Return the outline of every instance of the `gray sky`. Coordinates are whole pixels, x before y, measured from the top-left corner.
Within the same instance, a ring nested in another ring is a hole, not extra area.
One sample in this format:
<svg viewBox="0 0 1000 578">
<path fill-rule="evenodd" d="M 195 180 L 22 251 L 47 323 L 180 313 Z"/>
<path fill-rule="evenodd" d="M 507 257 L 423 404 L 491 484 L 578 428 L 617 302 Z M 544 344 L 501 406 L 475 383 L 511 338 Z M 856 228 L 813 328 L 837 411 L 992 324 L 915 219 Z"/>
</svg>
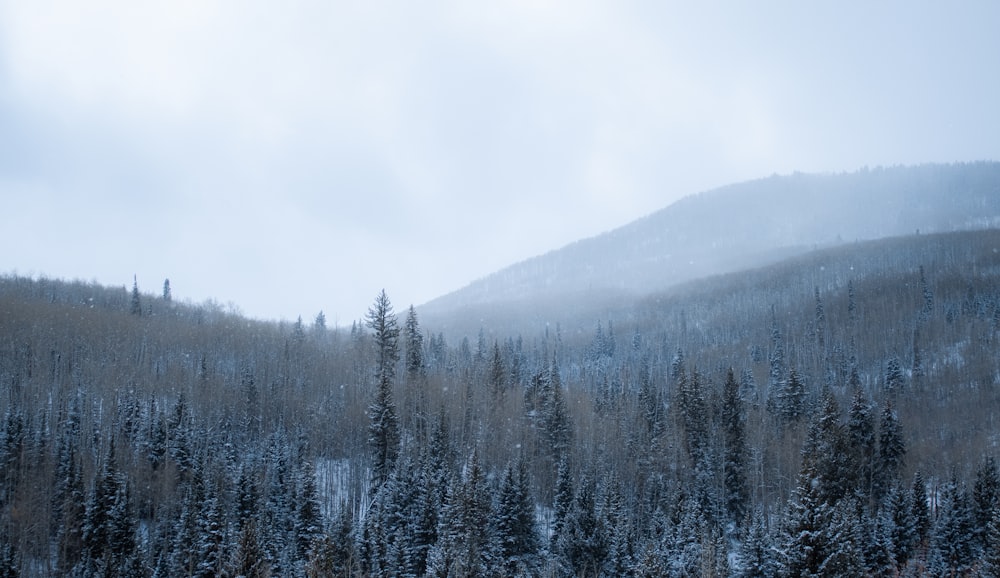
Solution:
<svg viewBox="0 0 1000 578">
<path fill-rule="evenodd" d="M 507 265 L 627 223 L 694 192 L 775 173 L 854 170 L 863 166 L 1000 159 L 1000 2 L 839 1 L 797 2 L 597 2 L 578 0 L 489 2 L 177 0 L 0 1 L 0 271 L 130 286 L 135 273 L 143 290 L 157 293 L 168 276 L 177 299 L 230 301 L 254 318 L 311 320 L 322 308 L 331 324 L 359 318 L 383 286 L 398 310 L 428 301 Z"/>
</svg>

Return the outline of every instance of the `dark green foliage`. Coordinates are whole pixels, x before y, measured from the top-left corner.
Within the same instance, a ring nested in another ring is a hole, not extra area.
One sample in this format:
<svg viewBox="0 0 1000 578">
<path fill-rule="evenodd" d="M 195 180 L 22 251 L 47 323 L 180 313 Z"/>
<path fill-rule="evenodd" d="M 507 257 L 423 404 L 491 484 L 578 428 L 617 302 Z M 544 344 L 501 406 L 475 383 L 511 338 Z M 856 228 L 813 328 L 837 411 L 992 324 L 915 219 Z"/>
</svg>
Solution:
<svg viewBox="0 0 1000 578">
<path fill-rule="evenodd" d="M 740 386 L 736 381 L 736 377 L 731 366 L 726 374 L 726 382 L 722 390 L 722 426 L 725 430 L 725 439 L 726 447 L 723 465 L 726 511 L 729 515 L 729 519 L 740 524 L 746 515 L 750 500 L 750 490 L 747 484 L 746 472 L 747 462 L 746 419 L 743 408 L 743 400 L 740 394 Z"/>
<path fill-rule="evenodd" d="M 876 464 L 874 471 L 873 490 L 873 496 L 878 503 L 892 486 L 898 483 L 903 466 L 906 450 L 900 423 L 891 401 L 887 399 L 882 413 L 879 430 L 879 440 Z"/>
<path fill-rule="evenodd" d="M 944 487 L 938 515 L 933 527 L 928 562 L 929 569 L 936 575 L 960 575 L 969 571 L 974 561 L 975 550 L 974 515 L 969 499 L 968 492 L 964 484 L 953 478 Z"/>
<path fill-rule="evenodd" d="M 500 482 L 491 519 L 489 565 L 493 572 L 503 576 L 531 575 L 537 572 L 540 567 L 540 541 L 535 529 L 534 517 L 535 513 L 534 502 L 531 497 L 526 466 L 522 459 L 508 465 Z"/>
<path fill-rule="evenodd" d="M 985 550 L 988 538 L 989 526 L 996 512 L 1000 506 L 1000 472 L 993 457 L 988 455 L 978 467 L 972 493 L 977 547 L 979 551 Z"/>
<path fill-rule="evenodd" d="M 142 316 L 142 305 L 141 298 L 137 283 L 137 278 L 134 278 L 133 287 L 131 291 L 130 306 L 130 313 L 135 316 Z"/>
<path fill-rule="evenodd" d="M 747 525 L 746 534 L 740 545 L 739 554 L 739 578 L 770 578 L 776 574 L 776 568 L 774 558 L 773 544 L 766 528 L 763 513 L 759 511 L 754 511 Z"/>
<path fill-rule="evenodd" d="M 561 530 L 556 546 L 558 554 L 571 575 L 580 576 L 596 575 L 603 567 L 608 553 L 608 541 L 607 530 L 596 509 L 596 483 L 592 477 L 586 475 L 578 486 L 571 509 Z"/>
<path fill-rule="evenodd" d="M 442 332 L 422 343 L 415 321 L 403 327 L 405 360 L 384 350 L 380 369 L 377 328 L 331 329 L 321 340 L 317 328 L 250 321 L 219 309 L 149 299 L 139 320 L 129 315 L 129 293 L 47 282 L 0 280 L 0 528 L 10 549 L 0 560 L 25 575 L 257 576 L 442 575 L 781 575 L 916 575 L 993 572 L 999 560 L 995 519 L 998 474 L 990 457 L 976 467 L 965 459 L 993 454 L 998 362 L 995 327 L 998 233 L 934 238 L 942 250 L 879 251 L 877 264 L 853 251 L 818 253 L 793 266 L 698 284 L 610 317 L 635 337 L 628 347 L 616 348 L 611 324 L 603 320 L 595 337 L 590 319 L 551 330 L 485 326 L 471 348 L 449 347 Z M 914 283 L 917 258 L 924 261 L 935 305 L 924 322 L 914 323 L 922 298 Z M 965 502 L 940 481 L 952 465 Z M 367 433 L 390 431 L 382 458 Z M 772 361 L 782 368 L 775 388 L 766 390 Z M 931 483 L 916 475 L 907 490 L 899 482 L 920 469 Z M 372 486 L 375 463 L 382 463 L 382 483 Z M 918 353 L 926 375 L 917 380 Z M 742 367 L 738 385 L 729 367 Z"/>
<path fill-rule="evenodd" d="M 914 476 L 910 491 L 910 501 L 912 509 L 912 519 L 917 547 L 924 547 L 928 542 L 932 526 L 932 522 L 928 498 L 926 485 L 919 470 Z"/>
<path fill-rule="evenodd" d="M 871 406 L 859 384 L 855 389 L 847 425 L 847 437 L 849 465 L 847 473 L 854 484 L 855 490 L 861 495 L 867 498 L 871 495 L 874 476 L 876 449 L 877 445 L 875 435 L 874 419 Z M 856 376 L 856 369 L 852 372 Z"/>
<path fill-rule="evenodd" d="M 374 399 L 368 409 L 370 422 L 368 431 L 373 463 L 372 468 L 372 487 L 377 489 L 387 480 L 395 464 L 399 451 L 400 438 L 398 417 L 393 396 L 393 385 L 395 373 L 395 366 L 398 360 L 398 342 L 399 330 L 392 306 L 384 290 L 378 296 L 367 314 L 366 323 L 374 333 L 374 342 L 376 357 L 376 387 Z"/>
</svg>

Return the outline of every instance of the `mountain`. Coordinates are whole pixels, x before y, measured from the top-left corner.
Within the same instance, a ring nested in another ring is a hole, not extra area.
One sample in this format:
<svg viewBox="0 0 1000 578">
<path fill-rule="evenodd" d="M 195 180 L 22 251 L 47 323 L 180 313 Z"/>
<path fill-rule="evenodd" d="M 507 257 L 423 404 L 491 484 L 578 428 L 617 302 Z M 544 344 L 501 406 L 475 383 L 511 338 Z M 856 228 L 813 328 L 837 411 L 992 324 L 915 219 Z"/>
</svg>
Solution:
<svg viewBox="0 0 1000 578">
<path fill-rule="evenodd" d="M 424 305 L 419 312 L 432 324 L 468 332 L 472 324 L 510 323 L 512 311 L 521 319 L 552 320 L 561 312 L 572 312 L 584 308 L 601 310 L 697 278 L 756 267 L 819 248 L 850 242 L 911 234 L 985 228 L 1000 225 L 1000 162 L 978 162 L 867 169 L 843 174 L 791 174 L 736 184 L 689 196 L 657 212 L 622 227 L 511 266 Z"/>
<path fill-rule="evenodd" d="M 114 567 L 131 576 L 234 575 L 343 576 L 447 574 L 449 561 L 464 556 L 478 565 L 454 575 L 598 575 L 677 575 L 693 575 L 711 566 L 715 575 L 811 575 L 884 576 L 965 575 L 971 567 L 994 576 L 1000 536 L 981 532 L 1000 509 L 1000 475 L 996 463 L 1000 414 L 1000 228 L 892 237 L 822 248 L 753 269 L 701 278 L 610 305 L 615 313 L 594 318 L 596 306 L 571 312 L 562 328 L 519 325 L 472 342 L 450 332 L 425 332 L 415 317 L 386 325 L 400 328 L 396 377 L 383 389 L 379 336 L 366 329 L 252 321 L 211 303 L 199 306 L 91 283 L 0 276 L 0 576 L 105 575 Z M 388 478 L 376 477 L 373 464 L 391 455 Z"/>
</svg>

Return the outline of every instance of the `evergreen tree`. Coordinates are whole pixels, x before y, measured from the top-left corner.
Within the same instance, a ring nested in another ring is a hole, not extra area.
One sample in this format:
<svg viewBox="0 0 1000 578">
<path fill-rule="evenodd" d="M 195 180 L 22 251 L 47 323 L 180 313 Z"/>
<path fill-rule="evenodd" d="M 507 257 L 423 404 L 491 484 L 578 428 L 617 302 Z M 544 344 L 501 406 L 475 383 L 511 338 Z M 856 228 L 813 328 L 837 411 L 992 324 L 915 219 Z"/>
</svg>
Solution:
<svg viewBox="0 0 1000 578">
<path fill-rule="evenodd" d="M 779 416 L 785 424 L 793 424 L 799 422 L 804 415 L 806 392 L 806 388 L 796 368 L 792 367 L 789 371 L 788 378 L 782 382 L 776 400 L 777 410 Z"/>
<path fill-rule="evenodd" d="M 974 515 L 969 502 L 968 492 L 963 484 L 953 477 L 944 488 L 938 516 L 934 524 L 928 565 L 933 575 L 946 576 L 963 575 L 970 571 L 975 556 Z"/>
<path fill-rule="evenodd" d="M 904 384 L 904 378 L 902 369 L 902 365 L 898 357 L 893 356 L 889 359 L 886 367 L 885 384 L 885 388 L 888 394 L 892 396 L 903 390 Z"/>
<path fill-rule="evenodd" d="M 491 530 L 490 566 L 494 573 L 504 576 L 534 575 L 538 572 L 540 561 L 539 555 L 540 545 L 534 522 L 534 504 L 530 494 L 527 470 L 524 461 L 519 459 L 516 463 L 508 464 L 501 481 L 490 522 Z"/>
<path fill-rule="evenodd" d="M 748 529 L 740 545 L 738 555 L 739 563 L 737 577 L 742 578 L 769 578 L 775 575 L 777 570 L 773 560 L 773 545 L 766 529 L 764 515 L 760 510 L 755 510 L 747 524 Z"/>
<path fill-rule="evenodd" d="M 934 297 L 926 278 L 923 264 L 919 268 L 919 281 L 923 299 L 923 304 L 919 314 L 919 320 L 924 323 L 928 321 L 934 310 Z"/>
<path fill-rule="evenodd" d="M 910 492 L 899 486 L 893 486 L 884 500 L 885 504 L 882 513 L 882 517 L 888 517 L 890 521 L 890 534 L 893 556 L 896 567 L 903 568 L 913 554 L 918 542 L 917 530 L 913 514 L 913 506 Z"/>
<path fill-rule="evenodd" d="M 995 510 L 987 528 L 985 547 L 982 560 L 982 575 L 987 576 L 1000 576 L 1000 509 Z"/>
<path fill-rule="evenodd" d="M 840 419 L 839 407 L 831 391 L 825 388 L 821 396 L 821 407 L 812 425 L 805 451 L 808 455 L 804 459 L 815 460 L 815 469 L 816 477 L 813 483 L 819 483 L 818 491 L 822 500 L 831 505 L 840 500 L 852 490 L 849 485 L 851 474 L 850 463 L 848 457 L 848 445 Z"/>
<path fill-rule="evenodd" d="M 19 578 L 20 574 L 20 561 L 16 550 L 10 540 L 8 533 L 4 530 L 0 530 L 0 578 Z"/>
<path fill-rule="evenodd" d="M 165 302 L 170 303 L 172 300 L 172 294 L 170 282 L 169 278 L 164 280 L 163 287 L 162 297 Z"/>
<path fill-rule="evenodd" d="M 901 429 L 896 413 L 892 406 L 891 400 L 887 399 L 881 418 L 879 433 L 878 455 L 874 475 L 873 491 L 876 502 L 880 502 L 889 488 L 898 483 L 900 474 L 902 470 L 904 457 L 906 452 Z"/>
<path fill-rule="evenodd" d="M 542 383 L 541 401 L 542 405 L 541 410 L 542 430 L 546 446 L 555 462 L 559 460 L 569 451 L 572 436 L 572 429 L 570 421 L 570 416 L 563 397 L 564 395 L 558 362 L 554 357 L 548 373 L 548 378 Z"/>
<path fill-rule="evenodd" d="M 490 368 L 488 377 L 490 390 L 495 402 L 497 402 L 504 397 L 506 388 L 506 381 L 507 373 L 505 370 L 503 358 L 499 344 L 495 340 L 490 363 Z"/>
<path fill-rule="evenodd" d="M 558 551 L 571 575 L 578 576 L 597 575 L 603 567 L 608 551 L 606 529 L 596 511 L 595 481 L 589 476 L 585 476 L 579 485 L 575 496 L 572 509 L 567 518 L 558 543 Z"/>
<path fill-rule="evenodd" d="M 297 490 L 294 512 L 294 531 L 298 555 L 301 559 L 306 559 L 312 546 L 322 535 L 322 515 L 320 509 L 319 495 L 316 483 L 316 475 L 314 466 L 302 448 L 300 450 L 299 461 L 295 483 Z"/>
<path fill-rule="evenodd" d="M 137 284 L 137 278 L 134 276 L 134 284 L 131 292 L 130 309 L 130 314 L 136 316 L 142 316 L 142 307 L 141 298 Z"/>
<path fill-rule="evenodd" d="M 306 567 L 306 578 L 347 578 L 356 574 L 354 564 L 354 521 L 350 508 L 342 503 L 330 533 L 323 533 L 316 541 L 310 550 L 310 557 Z"/>
<path fill-rule="evenodd" d="M 746 475 L 747 451 L 743 402 L 740 395 L 740 387 L 735 378 L 733 369 L 729 368 L 723 390 L 722 413 L 722 421 L 724 430 L 725 454 L 723 467 L 724 471 L 725 503 L 730 520 L 740 524 L 746 515 L 749 502 L 749 489 Z"/>
<path fill-rule="evenodd" d="M 313 326 L 313 331 L 318 340 L 322 341 L 325 340 L 327 332 L 327 324 L 326 317 L 323 311 L 321 309 L 314 319 Z"/>
<path fill-rule="evenodd" d="M 478 453 L 474 452 L 461 479 L 453 483 L 442 515 L 438 541 L 428 554 L 428 576 L 482 576 L 487 574 L 488 552 L 488 528 L 483 522 L 489 519 L 491 508 L 486 479 L 479 463 Z"/>
<path fill-rule="evenodd" d="M 261 542 L 257 521 L 251 518 L 242 525 L 237 543 L 226 569 L 225 576 L 247 578 L 269 578 L 273 575 Z"/>
<path fill-rule="evenodd" d="M 817 574 L 821 576 L 861 576 L 866 573 L 865 558 L 859 543 L 860 521 L 857 514 L 858 510 L 852 500 L 841 500 L 834 505 L 828 526 L 823 529 L 823 544 L 825 556 L 819 565 Z M 886 575 L 884 571 L 878 575 Z"/>
<path fill-rule="evenodd" d="M 993 456 L 988 456 L 982 461 L 977 470 L 973 490 L 973 506 L 975 522 L 975 530 L 978 552 L 985 551 L 990 523 L 994 516 L 994 512 L 1000 507 L 1000 474 Z"/>
<path fill-rule="evenodd" d="M 414 381 L 425 372 L 425 364 L 423 356 L 423 335 L 420 330 L 419 324 L 416 312 L 412 304 L 408 309 L 406 319 L 404 325 L 405 362 L 408 381 Z"/>
<path fill-rule="evenodd" d="M 555 494 L 553 506 L 553 521 L 551 531 L 550 550 L 557 551 L 571 514 L 575 492 L 573 481 L 567 459 L 564 457 L 559 463 L 557 473 Z"/>
<path fill-rule="evenodd" d="M 372 477 L 372 488 L 376 491 L 387 479 L 394 466 L 398 455 L 400 439 L 398 419 L 392 392 L 395 369 L 395 365 L 398 360 L 398 342 L 399 330 L 391 304 L 384 290 L 378 296 L 373 306 L 369 309 L 366 320 L 368 327 L 373 330 L 376 355 L 377 381 L 375 397 L 369 408 L 369 442 L 373 454 Z"/>
<path fill-rule="evenodd" d="M 850 476 L 858 493 L 865 498 L 871 496 L 876 450 L 876 443 L 874 421 L 871 410 L 871 406 L 860 386 L 855 388 L 849 415 L 847 429 L 849 467 Z"/>
<path fill-rule="evenodd" d="M 627 507 L 621 484 L 616 477 L 604 484 L 601 503 L 599 510 L 602 517 L 603 525 L 607 532 L 608 549 L 603 571 L 606 576 L 624 576 L 629 574 L 634 564 L 635 552 L 634 544 L 637 538 L 633 529 L 633 523 Z"/>
<path fill-rule="evenodd" d="M 774 400 L 776 405 L 778 393 L 785 389 L 785 385 L 786 371 L 785 367 L 783 337 L 777 322 L 774 308 L 772 305 L 771 314 L 772 321 L 771 332 L 771 346 L 768 357 L 769 366 L 768 397 L 769 401 Z"/>
<path fill-rule="evenodd" d="M 930 537 L 930 533 L 932 526 L 930 510 L 927 497 L 927 489 L 921 473 L 917 471 L 914 476 L 910 491 L 911 517 L 914 529 L 916 544 L 917 548 L 926 546 Z"/>
</svg>

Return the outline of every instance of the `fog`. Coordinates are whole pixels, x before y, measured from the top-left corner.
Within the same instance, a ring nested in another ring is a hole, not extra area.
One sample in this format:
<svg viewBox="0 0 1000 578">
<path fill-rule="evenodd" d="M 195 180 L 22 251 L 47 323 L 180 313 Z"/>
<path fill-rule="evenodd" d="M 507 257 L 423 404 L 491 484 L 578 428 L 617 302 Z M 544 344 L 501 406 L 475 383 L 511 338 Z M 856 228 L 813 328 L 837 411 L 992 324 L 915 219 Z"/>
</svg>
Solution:
<svg viewBox="0 0 1000 578">
<path fill-rule="evenodd" d="M 626 224 L 700 191 L 776 173 L 850 171 L 866 167 L 1000 158 L 1000 78 L 996 76 L 1000 8 L 995 2 L 969 2 L 956 7 L 895 2 L 713 4 L 516 2 L 485 8 L 446 3 L 184 2 L 150 5 L 116 2 L 41 2 L 0 2 L 0 237 L 0 271 L 130 285 L 135 274 L 142 290 L 156 293 L 168 277 L 177 299 L 229 301 L 250 316 L 271 319 L 311 318 L 322 309 L 332 325 L 358 319 L 382 287 L 399 306 L 424 303 L 516 262 Z"/>
</svg>

